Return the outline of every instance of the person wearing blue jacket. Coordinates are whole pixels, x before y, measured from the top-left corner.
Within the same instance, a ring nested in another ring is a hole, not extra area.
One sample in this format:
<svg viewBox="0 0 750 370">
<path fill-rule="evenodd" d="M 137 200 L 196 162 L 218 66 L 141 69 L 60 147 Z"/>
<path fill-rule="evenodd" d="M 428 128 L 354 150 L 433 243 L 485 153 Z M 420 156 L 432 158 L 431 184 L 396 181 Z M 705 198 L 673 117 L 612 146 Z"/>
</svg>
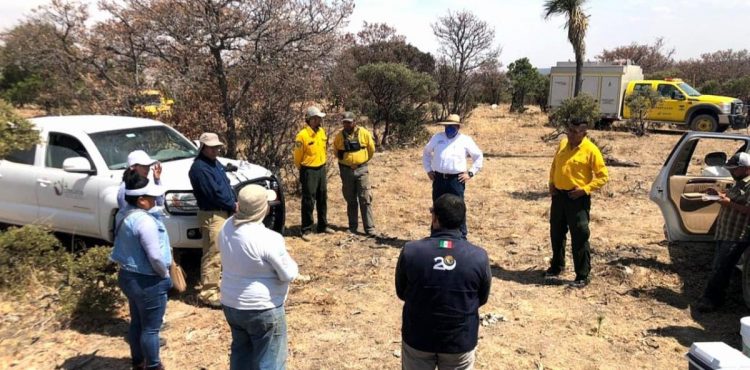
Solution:
<svg viewBox="0 0 750 370">
<path fill-rule="evenodd" d="M 217 160 L 220 149 L 224 146 L 215 133 L 203 133 L 200 137 L 200 151 L 189 171 L 189 177 L 197 203 L 199 209 L 198 218 L 201 225 L 202 241 L 202 249 L 200 291 L 197 298 L 204 304 L 214 308 L 221 308 L 220 297 L 221 262 L 218 245 L 218 234 L 227 218 L 237 211 L 237 200 L 233 189 L 226 174 L 226 168 Z"/>
<path fill-rule="evenodd" d="M 452 194 L 444 194 L 436 199 L 432 209 L 432 231 L 430 237 L 408 243 L 403 247 L 396 266 L 395 285 L 398 297 L 404 301 L 402 317 L 402 368 L 406 370 L 423 369 L 472 369 L 478 340 L 479 316 L 478 309 L 488 301 L 492 278 L 488 256 L 485 250 L 464 239 L 461 230 L 466 214 L 466 208 L 462 198 Z"/>
<path fill-rule="evenodd" d="M 159 212 L 149 212 L 156 204 L 156 198 L 164 194 L 164 189 L 134 171 L 125 180 L 125 200 L 127 205 L 119 210 L 116 216 L 116 222 L 114 244 L 110 259 L 119 265 L 118 284 L 128 300 L 130 315 L 130 323 L 127 337 L 130 348 L 133 369 L 164 369 L 159 356 L 159 332 L 162 325 L 167 303 L 167 294 L 172 285 L 169 268 L 172 263 L 172 253 L 168 234 Z"/>
</svg>

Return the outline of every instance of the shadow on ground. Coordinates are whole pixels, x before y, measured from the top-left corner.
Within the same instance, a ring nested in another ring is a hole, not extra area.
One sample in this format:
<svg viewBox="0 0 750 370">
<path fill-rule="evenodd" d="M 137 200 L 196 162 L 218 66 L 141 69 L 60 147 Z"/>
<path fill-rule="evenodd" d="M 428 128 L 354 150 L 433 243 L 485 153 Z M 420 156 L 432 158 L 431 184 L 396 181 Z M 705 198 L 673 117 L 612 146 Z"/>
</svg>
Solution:
<svg viewBox="0 0 750 370">
<path fill-rule="evenodd" d="M 548 190 L 528 190 L 526 191 L 514 191 L 509 193 L 512 199 L 516 199 L 523 200 L 534 201 L 546 198 L 549 198 L 549 194 Z"/>
<path fill-rule="evenodd" d="M 79 355 L 68 359 L 63 362 L 64 363 L 54 368 L 57 370 L 96 370 L 100 369 L 115 370 L 127 370 L 131 369 L 131 362 L 129 358 L 117 358 L 97 356 L 98 350 L 93 353 L 86 355 Z"/>
<path fill-rule="evenodd" d="M 545 281 L 544 274 L 545 270 L 538 270 L 534 268 L 531 268 L 523 270 L 508 270 L 497 264 L 492 264 L 491 267 L 492 276 L 505 281 L 510 281 L 526 285 L 544 285 Z"/>
<path fill-rule="evenodd" d="M 649 299 L 666 304 L 681 310 L 689 310 L 691 317 L 695 320 L 696 326 L 674 326 L 656 327 L 646 330 L 649 335 L 674 338 L 682 345 L 688 347 L 694 342 L 721 341 L 739 349 L 741 345 L 739 334 L 739 319 L 750 312 L 744 304 L 742 296 L 741 278 L 738 269 L 733 276 L 727 292 L 724 306 L 714 313 L 701 313 L 696 311 L 692 305 L 702 294 L 710 274 L 714 248 L 714 243 L 708 243 L 669 243 L 667 247 L 671 258 L 671 264 L 657 261 L 651 258 L 626 258 L 610 261 L 609 265 L 637 266 L 677 274 L 682 282 L 681 289 L 672 289 L 664 287 L 642 288 L 633 288 L 625 293 L 640 299 Z"/>
</svg>

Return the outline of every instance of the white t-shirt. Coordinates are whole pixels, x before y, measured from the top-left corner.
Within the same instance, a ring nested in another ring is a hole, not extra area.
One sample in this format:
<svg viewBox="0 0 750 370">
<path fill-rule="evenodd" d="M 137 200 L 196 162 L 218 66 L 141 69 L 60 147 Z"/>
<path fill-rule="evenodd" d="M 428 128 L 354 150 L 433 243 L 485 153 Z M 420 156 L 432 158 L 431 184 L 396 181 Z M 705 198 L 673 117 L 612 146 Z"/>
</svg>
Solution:
<svg viewBox="0 0 750 370">
<path fill-rule="evenodd" d="M 221 303 L 229 307 L 240 310 L 264 310 L 282 306 L 286 300 L 289 284 L 298 274 L 298 266 L 287 252 L 283 238 L 279 233 L 268 229 L 260 222 L 243 224 L 238 227 L 233 226 L 234 217 L 230 217 L 223 226 L 218 238 L 222 266 L 221 293 Z"/>
<path fill-rule="evenodd" d="M 483 162 L 483 153 L 476 144 L 469 136 L 458 133 L 454 138 L 449 139 L 443 131 L 434 135 L 427 144 L 423 151 L 423 167 L 426 172 L 434 171 L 446 174 L 456 174 L 467 172 L 467 156 L 472 157 L 472 166 L 470 170 L 474 174 L 478 173 L 482 166 Z"/>
</svg>

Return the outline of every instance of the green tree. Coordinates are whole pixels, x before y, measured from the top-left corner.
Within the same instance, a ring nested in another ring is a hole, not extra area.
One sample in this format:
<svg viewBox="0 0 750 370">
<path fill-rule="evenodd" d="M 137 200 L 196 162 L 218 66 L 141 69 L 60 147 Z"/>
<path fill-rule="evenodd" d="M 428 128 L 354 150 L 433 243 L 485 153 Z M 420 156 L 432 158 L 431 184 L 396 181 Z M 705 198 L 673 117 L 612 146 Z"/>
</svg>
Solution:
<svg viewBox="0 0 750 370">
<path fill-rule="evenodd" d="M 548 19 L 556 15 L 562 15 L 567 18 L 565 26 L 568 32 L 568 39 L 574 50 L 576 66 L 576 70 L 574 92 L 574 96 L 578 96 L 581 89 L 582 78 L 581 72 L 585 55 L 585 36 L 587 31 L 589 15 L 586 15 L 582 7 L 587 0 L 546 0 L 544 5 L 545 19 Z"/>
<path fill-rule="evenodd" d="M 0 159 L 4 158 L 11 152 L 28 149 L 35 145 L 39 142 L 39 133 L 35 130 L 30 122 L 18 115 L 13 107 L 8 103 L 0 99 Z"/>
<path fill-rule="evenodd" d="M 511 86 L 512 94 L 510 111 L 520 113 L 525 111 L 524 105 L 528 95 L 536 95 L 542 93 L 544 81 L 543 77 L 531 64 L 527 58 L 521 58 L 510 64 L 508 68 L 508 76 L 511 82 Z"/>
<path fill-rule="evenodd" d="M 638 137 L 645 135 L 648 122 L 646 119 L 647 112 L 651 109 L 661 100 L 661 96 L 656 91 L 650 89 L 638 90 L 631 94 L 625 97 L 625 105 L 631 110 L 631 117 L 628 121 L 631 131 Z"/>
<path fill-rule="evenodd" d="M 361 107 L 362 113 L 368 116 L 373 125 L 373 133 L 379 144 L 385 146 L 389 144 L 390 137 L 393 133 L 395 138 L 392 144 L 398 144 L 407 142 L 422 131 L 422 125 L 426 119 L 426 106 L 436 89 L 436 84 L 429 74 L 411 70 L 402 64 L 392 63 L 375 63 L 359 67 L 356 74 L 358 80 L 362 83 L 365 103 Z M 383 124 L 382 134 L 378 134 L 380 124 Z"/>
<path fill-rule="evenodd" d="M 541 138 L 545 141 L 550 141 L 555 139 L 563 133 L 566 126 L 574 122 L 584 121 L 589 123 L 589 127 L 593 127 L 594 123 L 600 119 L 601 115 L 598 102 L 594 98 L 589 95 L 584 93 L 572 98 L 569 98 L 562 101 L 560 106 L 555 109 L 550 115 L 550 125 L 556 128 L 555 131 Z"/>
</svg>

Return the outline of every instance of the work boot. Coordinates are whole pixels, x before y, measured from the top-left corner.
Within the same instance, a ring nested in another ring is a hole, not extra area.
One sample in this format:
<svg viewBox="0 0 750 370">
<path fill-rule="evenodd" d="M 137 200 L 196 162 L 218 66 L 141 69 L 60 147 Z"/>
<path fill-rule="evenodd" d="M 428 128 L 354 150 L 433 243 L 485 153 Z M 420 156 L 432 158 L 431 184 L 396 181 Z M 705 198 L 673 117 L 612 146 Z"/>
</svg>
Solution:
<svg viewBox="0 0 750 370">
<path fill-rule="evenodd" d="M 709 299 L 702 297 L 698 302 L 694 304 L 694 306 L 697 311 L 701 313 L 709 313 L 717 311 L 719 307 L 719 306 Z"/>
<path fill-rule="evenodd" d="M 216 288 L 210 288 L 203 290 L 199 292 L 197 298 L 202 304 L 207 306 L 211 308 L 221 308 L 220 296 L 220 292 L 218 287 Z"/>
<path fill-rule="evenodd" d="M 302 232 L 300 236 L 300 237 L 303 241 L 308 242 L 312 241 L 311 233 L 309 232 Z"/>
<path fill-rule="evenodd" d="M 329 227 L 325 227 L 325 228 L 318 230 L 318 233 L 333 234 L 335 233 L 335 231 Z"/>
</svg>

